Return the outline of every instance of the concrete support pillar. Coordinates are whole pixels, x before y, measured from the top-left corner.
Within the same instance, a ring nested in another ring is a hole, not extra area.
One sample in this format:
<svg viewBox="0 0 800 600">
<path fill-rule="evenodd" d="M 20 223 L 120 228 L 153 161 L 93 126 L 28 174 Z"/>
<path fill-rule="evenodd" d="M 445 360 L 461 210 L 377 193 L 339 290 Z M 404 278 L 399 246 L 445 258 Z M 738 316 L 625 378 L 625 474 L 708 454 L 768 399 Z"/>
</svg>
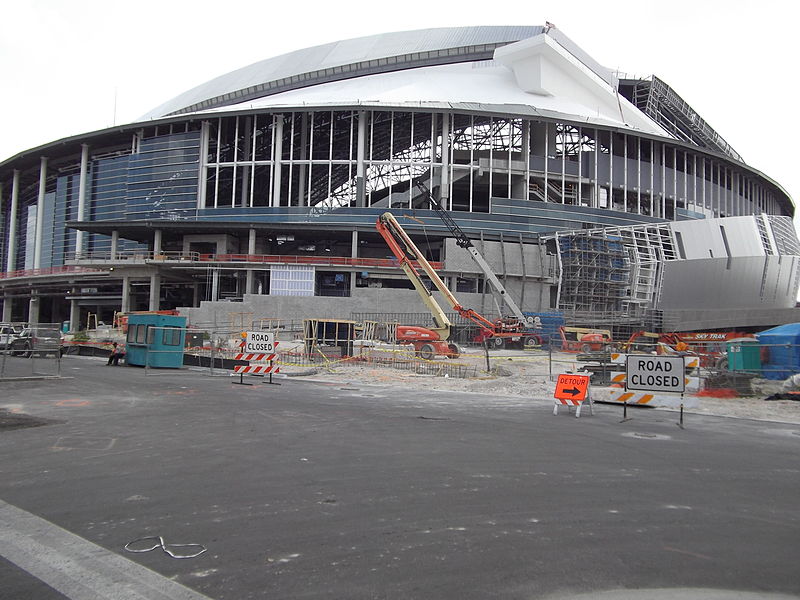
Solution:
<svg viewBox="0 0 800 600">
<path fill-rule="evenodd" d="M 283 133 L 284 122 L 283 117 L 280 115 L 275 118 L 274 162 L 275 166 L 273 179 L 274 181 L 273 194 L 271 206 L 276 207 L 280 206 L 281 183 L 282 173 L 282 155 Z"/>
<path fill-rule="evenodd" d="M 302 162 L 294 167 L 299 169 L 299 174 L 297 190 L 298 206 L 307 206 L 306 200 L 307 166 Z M 303 112 L 301 116 L 300 149 L 300 154 L 301 160 L 308 160 L 308 112 Z"/>
<path fill-rule="evenodd" d="M 160 310 L 160 295 L 161 277 L 159 273 L 151 274 L 150 284 L 149 311 L 156 311 Z"/>
<path fill-rule="evenodd" d="M 525 170 L 522 178 L 512 177 L 512 198 L 522 198 L 529 201 L 530 164 L 530 138 L 531 132 L 530 121 L 523 119 L 522 128 L 522 159 L 525 164 Z"/>
<path fill-rule="evenodd" d="M 46 188 L 47 164 L 48 158 L 43 156 L 40 161 L 40 171 L 38 196 L 36 222 L 35 226 L 34 257 L 34 269 L 41 269 L 42 255 L 43 229 L 44 215 L 44 208 Z"/>
<path fill-rule="evenodd" d="M 74 299 L 70 299 L 70 316 L 69 320 L 70 324 L 70 332 L 76 332 L 80 330 L 80 309 L 79 305 L 78 300 Z M 73 293 L 76 293 L 77 290 L 73 289 Z"/>
<path fill-rule="evenodd" d="M 13 299 L 9 296 L 5 296 L 4 298 L 2 316 L 2 321 L 7 323 L 12 321 L 13 315 Z"/>
<path fill-rule="evenodd" d="M 16 261 L 17 231 L 20 179 L 20 174 L 19 170 L 14 170 L 13 175 L 13 179 L 11 195 L 11 204 L 9 216 L 9 225 L 8 250 L 6 266 L 6 272 L 15 271 Z"/>
<path fill-rule="evenodd" d="M 252 134 L 253 128 L 252 117 L 248 117 L 239 119 L 240 126 L 238 137 L 243 138 L 242 145 L 241 154 L 238 159 L 241 163 L 246 163 L 251 160 L 252 140 Z M 250 206 L 251 190 L 251 167 L 247 164 L 242 164 L 238 167 L 241 169 L 241 177 L 242 185 L 239 193 L 240 197 L 239 205 L 244 208 Z"/>
<path fill-rule="evenodd" d="M 81 162 L 80 171 L 78 197 L 77 220 L 82 222 L 85 218 L 86 193 L 87 185 L 89 156 L 89 146 L 86 144 L 82 144 Z M 75 251 L 75 255 L 78 259 L 83 251 L 84 243 L 84 232 L 80 230 L 76 231 Z"/>
<path fill-rule="evenodd" d="M 119 239 L 119 234 L 118 230 L 112 230 L 111 239 L 110 259 L 113 261 L 116 260 L 117 256 Z"/>
<path fill-rule="evenodd" d="M 356 191 L 356 207 L 366 207 L 365 188 L 365 155 L 366 141 L 367 119 L 367 111 L 358 111 L 357 149 Z"/>
<path fill-rule="evenodd" d="M 210 300 L 214 301 L 218 300 L 219 290 L 219 286 L 220 270 L 215 268 L 212 271 L 212 288 Z"/>
<path fill-rule="evenodd" d="M 192 287 L 193 289 L 192 307 L 199 307 L 200 298 L 199 297 L 199 287 L 200 287 L 198 283 L 194 283 Z"/>
<path fill-rule="evenodd" d="M 358 258 L 358 247 L 359 243 L 358 232 L 357 230 L 353 230 L 351 236 L 351 258 Z M 358 275 L 358 271 L 356 270 L 351 273 L 350 288 L 351 296 L 353 296 L 355 292 L 357 275 Z"/>
<path fill-rule="evenodd" d="M 249 231 L 248 248 L 248 255 L 254 255 L 256 251 L 256 230 L 252 227 Z M 248 269 L 246 273 L 246 281 L 245 294 L 253 294 L 254 272 L 252 269 Z"/>
<path fill-rule="evenodd" d="M 442 164 L 441 179 L 440 196 L 442 206 L 449 210 L 453 209 L 450 203 L 449 177 L 450 173 L 450 114 L 442 114 Z"/>
<path fill-rule="evenodd" d="M 39 323 L 39 319 L 40 299 L 37 295 L 33 295 L 30 300 L 29 303 L 28 319 L 27 320 L 30 324 L 34 325 Z"/>
<path fill-rule="evenodd" d="M 162 242 L 162 230 L 156 229 L 154 232 L 153 245 L 153 249 L 154 255 L 161 254 Z"/>
<path fill-rule="evenodd" d="M 124 313 L 130 312 L 130 277 L 122 277 L 121 304 L 120 311 Z"/>
</svg>

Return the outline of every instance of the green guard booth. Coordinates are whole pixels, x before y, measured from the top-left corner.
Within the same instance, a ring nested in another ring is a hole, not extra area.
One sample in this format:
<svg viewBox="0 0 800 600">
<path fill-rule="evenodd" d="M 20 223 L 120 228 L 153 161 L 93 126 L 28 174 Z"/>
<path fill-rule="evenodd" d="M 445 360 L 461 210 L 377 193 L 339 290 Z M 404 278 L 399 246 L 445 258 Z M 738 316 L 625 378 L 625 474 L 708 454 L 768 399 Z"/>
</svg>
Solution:
<svg viewBox="0 0 800 600">
<path fill-rule="evenodd" d="M 186 317 L 180 316 L 149 313 L 131 313 L 128 319 L 128 329 L 126 343 L 126 364 L 136 366 L 145 366 L 159 368 L 181 368 L 183 364 L 183 358 L 186 328 Z"/>
</svg>

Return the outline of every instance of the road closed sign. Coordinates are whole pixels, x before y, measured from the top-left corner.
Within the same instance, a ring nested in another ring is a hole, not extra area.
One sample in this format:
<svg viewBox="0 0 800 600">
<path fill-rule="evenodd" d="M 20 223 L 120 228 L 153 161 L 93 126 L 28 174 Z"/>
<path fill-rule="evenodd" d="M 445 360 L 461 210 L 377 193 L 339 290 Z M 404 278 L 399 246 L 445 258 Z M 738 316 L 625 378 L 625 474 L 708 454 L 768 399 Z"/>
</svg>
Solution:
<svg viewBox="0 0 800 600">
<path fill-rule="evenodd" d="M 626 357 L 626 379 L 625 386 L 627 390 L 636 390 L 681 393 L 685 392 L 685 378 L 684 357 L 680 356 L 630 355 Z"/>
<path fill-rule="evenodd" d="M 248 353 L 271 353 L 275 351 L 274 334 L 260 331 L 248 331 L 246 334 L 243 352 Z"/>
</svg>

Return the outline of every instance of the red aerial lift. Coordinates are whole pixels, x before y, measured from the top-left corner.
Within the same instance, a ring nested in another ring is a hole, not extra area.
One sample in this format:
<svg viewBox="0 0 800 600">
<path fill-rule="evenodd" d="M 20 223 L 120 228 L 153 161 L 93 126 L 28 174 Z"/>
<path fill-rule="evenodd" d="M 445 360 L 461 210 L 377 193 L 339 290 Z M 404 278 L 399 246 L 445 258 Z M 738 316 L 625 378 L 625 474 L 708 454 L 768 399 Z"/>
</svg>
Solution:
<svg viewBox="0 0 800 600">
<path fill-rule="evenodd" d="M 388 212 L 381 214 L 376 223 L 376 228 L 400 263 L 400 266 L 408 277 L 433 316 L 435 327 L 429 328 L 402 325 L 397 327 L 397 341 L 401 343 L 410 343 L 414 345 L 416 353 L 423 358 L 430 359 L 437 354 L 454 358 L 460 355 L 458 347 L 453 343 L 448 341 L 452 324 L 425 284 L 419 271 L 414 263 L 420 267 L 456 313 L 478 325 L 482 336 L 486 338 L 521 338 L 521 332 L 504 330 L 502 326 L 487 319 L 472 309 L 466 308 L 461 305 L 392 214 Z"/>
<path fill-rule="evenodd" d="M 481 343 L 485 340 L 496 347 L 515 344 L 524 347 L 540 346 L 542 342 L 541 336 L 534 331 L 541 328 L 541 323 L 537 317 L 525 316 L 487 262 L 466 234 L 447 211 L 422 182 L 417 182 L 417 186 L 427 198 L 430 205 L 452 234 L 457 246 L 466 249 L 489 283 L 498 311 L 502 312 L 502 303 L 506 305 L 511 312 L 494 321 L 490 329 L 482 329 L 474 341 Z"/>
</svg>

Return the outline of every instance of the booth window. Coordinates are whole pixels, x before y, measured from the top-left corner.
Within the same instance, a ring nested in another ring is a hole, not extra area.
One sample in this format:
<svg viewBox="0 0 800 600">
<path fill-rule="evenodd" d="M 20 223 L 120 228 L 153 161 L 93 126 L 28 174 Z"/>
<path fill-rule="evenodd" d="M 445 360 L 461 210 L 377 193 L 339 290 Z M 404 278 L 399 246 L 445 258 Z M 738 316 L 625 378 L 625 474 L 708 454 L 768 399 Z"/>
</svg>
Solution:
<svg viewBox="0 0 800 600">
<path fill-rule="evenodd" d="M 145 343 L 145 340 L 147 336 L 148 327 L 145 325 L 138 325 L 137 329 L 136 342 L 137 343 L 141 344 Z"/>
<path fill-rule="evenodd" d="M 180 345 L 181 332 L 181 328 L 177 327 L 168 327 L 170 326 L 164 328 L 163 335 L 163 345 L 170 346 L 176 346 Z"/>
<path fill-rule="evenodd" d="M 135 342 L 136 340 L 137 330 L 139 326 L 137 325 L 130 325 L 127 332 L 127 338 L 126 338 L 128 343 Z"/>
</svg>

